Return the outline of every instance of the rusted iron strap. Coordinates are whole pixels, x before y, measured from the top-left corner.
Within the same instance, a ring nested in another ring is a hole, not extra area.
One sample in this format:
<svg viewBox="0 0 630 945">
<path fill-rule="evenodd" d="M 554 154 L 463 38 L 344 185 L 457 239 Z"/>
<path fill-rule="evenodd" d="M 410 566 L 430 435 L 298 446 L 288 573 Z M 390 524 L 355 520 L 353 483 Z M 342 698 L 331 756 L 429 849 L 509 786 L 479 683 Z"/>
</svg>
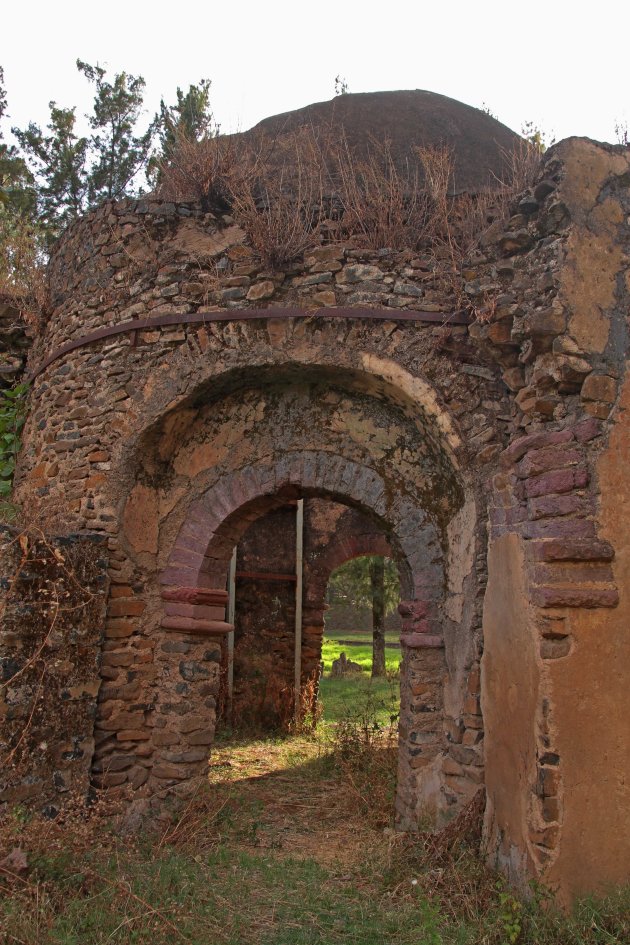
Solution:
<svg viewBox="0 0 630 945">
<path fill-rule="evenodd" d="M 48 366 L 69 352 L 107 338 L 126 333 L 132 333 L 132 337 L 139 331 L 177 325 L 204 324 L 227 321 L 243 321 L 259 319 L 294 318 L 337 318 L 388 321 L 420 322 L 445 326 L 470 324 L 470 317 L 463 312 L 447 313 L 408 310 L 376 309 L 341 307 L 331 307 L 312 310 L 293 308 L 274 308 L 220 311 L 207 313 L 192 313 L 168 315 L 132 320 L 102 328 L 66 343 L 57 348 L 34 369 L 29 377 L 31 381 L 38 377 Z"/>
</svg>

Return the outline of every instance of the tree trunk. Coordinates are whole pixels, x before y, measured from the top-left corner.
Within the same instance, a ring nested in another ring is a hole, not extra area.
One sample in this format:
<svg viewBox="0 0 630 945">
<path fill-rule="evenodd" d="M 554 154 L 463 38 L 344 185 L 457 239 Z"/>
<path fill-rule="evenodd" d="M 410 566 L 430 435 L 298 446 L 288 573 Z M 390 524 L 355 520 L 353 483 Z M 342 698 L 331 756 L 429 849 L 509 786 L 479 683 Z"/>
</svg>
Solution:
<svg viewBox="0 0 630 945">
<path fill-rule="evenodd" d="M 372 677 L 380 677 L 385 676 L 385 648 L 384 623 L 385 609 L 384 576 L 384 558 L 379 556 L 372 559 L 370 563 L 370 580 L 371 584 L 373 641 L 372 652 Z"/>
</svg>

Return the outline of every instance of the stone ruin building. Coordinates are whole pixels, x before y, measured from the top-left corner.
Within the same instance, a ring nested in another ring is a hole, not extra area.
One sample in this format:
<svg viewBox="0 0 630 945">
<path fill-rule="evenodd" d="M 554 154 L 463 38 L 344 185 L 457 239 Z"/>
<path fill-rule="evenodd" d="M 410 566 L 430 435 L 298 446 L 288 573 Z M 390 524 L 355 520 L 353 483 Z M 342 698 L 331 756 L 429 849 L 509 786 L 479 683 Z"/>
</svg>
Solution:
<svg viewBox="0 0 630 945">
<path fill-rule="evenodd" d="M 326 583 L 334 567 L 361 553 L 389 554 L 400 569 L 403 652 L 396 817 L 400 827 L 446 822 L 485 786 L 484 843 L 487 857 L 517 883 L 540 877 L 564 898 L 625 881 L 630 873 L 628 672 L 630 611 L 628 304 L 630 293 L 630 151 L 574 137 L 551 148 L 533 185 L 462 270 L 465 308 L 455 285 L 428 254 L 316 242 L 296 264 L 265 269 L 235 219 L 197 205 L 148 198 L 107 203 L 70 227 L 53 250 L 49 270 L 53 310 L 44 331 L 29 341 L 30 406 L 15 485 L 16 500 L 42 528 L 41 549 L 25 569 L 28 552 L 9 526 L 3 532 L 4 617 L 1 632 L 0 743 L 8 759 L 0 779 L 0 802 L 32 802 L 54 812 L 72 792 L 129 790 L 138 804 L 186 793 L 204 772 L 213 739 L 234 625 L 258 658 L 258 676 L 286 687 L 309 680 L 320 658 Z M 482 188 L 512 134 L 487 115 L 434 94 L 413 92 L 347 96 L 335 101 L 350 132 L 369 126 L 404 148 L 410 127 L 454 146 L 461 188 Z M 33 617 L 34 602 L 44 586 L 61 600 L 52 629 Z M 232 712 L 246 712 L 251 681 L 244 671 L 231 690 Z M 13 369 L 23 362 L 24 334 L 5 331 Z M 281 117 L 283 130 L 326 113 L 327 105 Z"/>
</svg>

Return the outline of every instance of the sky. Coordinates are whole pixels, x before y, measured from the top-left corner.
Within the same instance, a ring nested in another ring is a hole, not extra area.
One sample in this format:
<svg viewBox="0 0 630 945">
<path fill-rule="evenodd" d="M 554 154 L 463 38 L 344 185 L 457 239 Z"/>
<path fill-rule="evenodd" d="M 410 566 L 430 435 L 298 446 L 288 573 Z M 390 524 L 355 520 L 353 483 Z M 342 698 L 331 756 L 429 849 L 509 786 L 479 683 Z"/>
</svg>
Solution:
<svg viewBox="0 0 630 945">
<path fill-rule="evenodd" d="M 223 131 L 246 130 L 264 117 L 332 98 L 337 74 L 344 78 L 351 92 L 423 88 L 486 109 L 516 132 L 528 121 L 543 131 L 548 140 L 581 134 L 600 140 L 616 141 L 615 124 L 630 124 L 630 84 L 628 80 L 628 38 L 630 31 L 630 1 L 606 0 L 588 4 L 578 0 L 533 0 L 521 3 L 491 0 L 380 0 L 312 0 L 308 2 L 233 0 L 169 0 L 104 0 L 100 4 L 90 0 L 27 0 L 21 3 L 4 1 L 0 15 L 0 65 L 4 67 L 9 116 L 3 127 L 6 135 L 11 124 L 24 128 L 30 120 L 46 125 L 50 99 L 63 106 L 76 105 L 78 116 L 88 111 L 92 98 L 88 82 L 76 71 L 76 58 L 105 66 L 113 73 L 123 71 L 145 77 L 147 120 L 158 108 L 161 96 L 173 103 L 176 89 L 209 77 L 213 112 Z"/>
</svg>

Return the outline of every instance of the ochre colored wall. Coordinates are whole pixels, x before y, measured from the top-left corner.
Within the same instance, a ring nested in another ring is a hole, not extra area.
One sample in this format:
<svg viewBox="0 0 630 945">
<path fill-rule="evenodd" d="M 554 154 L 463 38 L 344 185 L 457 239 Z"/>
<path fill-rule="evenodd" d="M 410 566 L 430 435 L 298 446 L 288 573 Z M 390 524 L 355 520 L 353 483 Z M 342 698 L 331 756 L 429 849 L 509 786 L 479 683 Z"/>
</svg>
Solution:
<svg viewBox="0 0 630 945">
<path fill-rule="evenodd" d="M 537 712 L 540 673 L 531 622 L 521 539 L 510 533 L 493 542 L 489 550 L 489 581 L 484 602 L 484 655 L 482 661 L 482 709 L 485 727 L 486 786 L 488 801 L 486 813 L 486 843 L 493 862 L 504 869 L 512 881 L 519 883 L 534 871 L 528 855 L 528 801 L 530 783 L 536 779 L 534 726 Z"/>
<path fill-rule="evenodd" d="M 564 901 L 593 890 L 604 891 L 607 886 L 627 882 L 630 872 L 630 694 L 627 669 L 630 665 L 630 490 L 627 483 L 630 466 L 630 438 L 627 421 L 630 404 L 630 380 L 627 376 L 615 414 L 617 422 L 612 431 L 607 449 L 601 455 L 597 469 L 601 499 L 600 511 L 601 533 L 616 548 L 613 570 L 620 597 L 619 607 L 606 611 L 574 611 L 568 619 L 574 645 L 570 656 L 550 664 L 558 747 L 563 765 L 563 823 L 558 857 L 549 873 L 549 883 L 558 886 Z"/>
</svg>

